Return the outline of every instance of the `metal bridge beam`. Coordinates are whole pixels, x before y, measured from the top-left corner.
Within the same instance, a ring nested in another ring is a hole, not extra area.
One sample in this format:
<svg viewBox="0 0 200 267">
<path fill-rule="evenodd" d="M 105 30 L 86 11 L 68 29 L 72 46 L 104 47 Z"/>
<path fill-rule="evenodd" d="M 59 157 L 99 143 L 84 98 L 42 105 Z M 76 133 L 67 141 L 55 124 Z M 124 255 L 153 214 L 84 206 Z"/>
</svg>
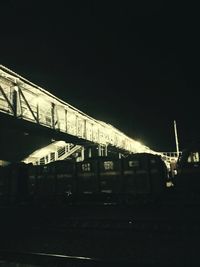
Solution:
<svg viewBox="0 0 200 267">
<path fill-rule="evenodd" d="M 128 152 L 133 153 L 145 152 L 155 154 L 161 154 L 155 151 L 133 139 L 129 137 L 111 125 L 101 121 L 99 121 L 89 116 L 65 102 L 59 99 L 42 88 L 36 85 L 10 70 L 0 64 L 0 112 L 23 119 L 60 132 L 66 134 L 73 136 L 100 146 L 101 147 L 106 147 L 109 145 Z M 103 154 L 107 155 L 107 151 L 99 150 L 99 154 Z"/>
</svg>

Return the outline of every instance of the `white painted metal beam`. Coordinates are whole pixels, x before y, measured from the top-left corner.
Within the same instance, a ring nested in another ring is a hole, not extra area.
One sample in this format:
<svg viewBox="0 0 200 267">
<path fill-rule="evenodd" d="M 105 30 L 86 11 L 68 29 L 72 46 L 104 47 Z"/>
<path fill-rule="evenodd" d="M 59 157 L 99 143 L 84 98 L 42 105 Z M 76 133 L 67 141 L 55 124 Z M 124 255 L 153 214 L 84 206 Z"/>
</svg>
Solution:
<svg viewBox="0 0 200 267">
<path fill-rule="evenodd" d="M 28 121 L 42 125 L 76 137 L 81 138 L 94 143 L 105 146 L 111 145 L 129 152 L 132 153 L 144 152 L 156 154 L 161 154 L 158 152 L 154 151 L 148 147 L 129 137 L 111 125 L 93 118 L 84 113 L 67 103 L 59 99 L 45 90 L 5 67 L 0 64 L 0 112 L 4 112 L 11 116 L 15 116 Z M 18 92 L 13 99 L 13 93 L 14 91 Z"/>
</svg>

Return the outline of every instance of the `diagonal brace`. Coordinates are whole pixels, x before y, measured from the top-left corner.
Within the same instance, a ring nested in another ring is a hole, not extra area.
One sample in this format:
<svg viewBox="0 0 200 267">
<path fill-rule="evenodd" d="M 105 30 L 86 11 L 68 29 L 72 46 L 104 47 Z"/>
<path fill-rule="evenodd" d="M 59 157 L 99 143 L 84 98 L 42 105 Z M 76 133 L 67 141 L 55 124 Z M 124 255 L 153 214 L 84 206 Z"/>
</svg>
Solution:
<svg viewBox="0 0 200 267">
<path fill-rule="evenodd" d="M 8 104 L 11 109 L 13 114 L 16 115 L 15 112 L 14 108 L 10 100 L 9 100 L 2 87 L 0 85 L 0 90 L 2 94 L 6 100 Z"/>
<path fill-rule="evenodd" d="M 20 87 L 19 89 L 19 92 L 22 97 L 24 100 L 28 108 L 36 122 L 39 124 L 38 116 L 35 115 L 30 106 L 22 91 Z"/>
</svg>

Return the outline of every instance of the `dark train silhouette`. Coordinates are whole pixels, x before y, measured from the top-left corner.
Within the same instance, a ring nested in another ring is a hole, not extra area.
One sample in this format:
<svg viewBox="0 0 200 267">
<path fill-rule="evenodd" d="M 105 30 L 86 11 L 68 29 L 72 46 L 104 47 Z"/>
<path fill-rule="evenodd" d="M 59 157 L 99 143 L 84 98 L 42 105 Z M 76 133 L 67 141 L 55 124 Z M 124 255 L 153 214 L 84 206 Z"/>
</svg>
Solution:
<svg viewBox="0 0 200 267">
<path fill-rule="evenodd" d="M 53 202 L 51 203 L 73 200 L 77 201 L 88 200 L 98 200 L 105 201 L 109 199 L 119 201 L 123 200 L 128 201 L 135 198 L 151 197 L 156 197 L 162 194 L 166 187 L 167 175 L 167 169 L 165 164 L 159 156 L 145 153 L 131 155 L 126 158 L 120 159 L 105 157 L 89 158 L 81 162 L 67 161 L 57 161 L 44 165 L 36 165 L 20 163 L 0 168 L 0 195 L 1 203 L 14 203 L 23 202 L 38 203 Z"/>
<path fill-rule="evenodd" d="M 193 144 L 188 147 L 188 148 L 183 150 L 182 153 L 177 162 L 177 174 L 175 177 L 175 183 L 177 190 L 183 193 L 189 193 L 187 192 L 194 193 L 200 193 L 200 145 L 198 144 Z"/>
</svg>

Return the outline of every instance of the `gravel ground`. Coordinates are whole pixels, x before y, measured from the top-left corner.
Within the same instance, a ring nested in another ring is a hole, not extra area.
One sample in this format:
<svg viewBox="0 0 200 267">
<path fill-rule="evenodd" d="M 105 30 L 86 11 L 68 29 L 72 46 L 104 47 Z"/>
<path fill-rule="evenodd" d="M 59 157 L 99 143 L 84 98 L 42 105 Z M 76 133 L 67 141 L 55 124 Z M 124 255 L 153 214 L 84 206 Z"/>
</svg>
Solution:
<svg viewBox="0 0 200 267">
<path fill-rule="evenodd" d="M 199 252 L 199 248 L 200 228 L 198 211 L 200 207 L 173 206 L 165 207 L 165 208 L 158 206 L 153 208 L 148 206 L 144 206 L 139 208 L 109 207 L 96 207 L 80 206 L 60 209 L 54 208 L 39 209 L 23 207 L 19 208 L 1 208 L 0 235 L 1 233 L 0 249 L 4 249 L 27 252 L 37 252 L 50 253 L 64 255 L 71 255 L 109 259 L 119 259 L 130 260 L 136 263 L 159 264 L 172 264 L 189 265 L 196 264 L 200 265 Z"/>
</svg>

